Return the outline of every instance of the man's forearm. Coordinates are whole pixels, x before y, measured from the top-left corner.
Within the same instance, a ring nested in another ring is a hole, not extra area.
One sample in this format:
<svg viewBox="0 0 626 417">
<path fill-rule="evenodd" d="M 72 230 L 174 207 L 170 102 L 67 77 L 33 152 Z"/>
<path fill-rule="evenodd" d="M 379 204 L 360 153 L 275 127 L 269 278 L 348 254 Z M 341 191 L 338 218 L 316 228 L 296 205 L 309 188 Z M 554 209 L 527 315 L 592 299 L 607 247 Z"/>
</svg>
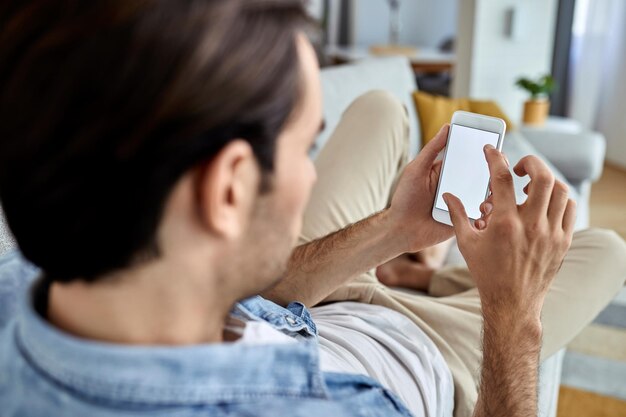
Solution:
<svg viewBox="0 0 626 417">
<path fill-rule="evenodd" d="M 484 316 L 483 345 L 483 361 L 478 399 L 473 417 L 491 417 L 495 416 L 524 417 L 537 416 L 537 409 L 538 372 L 541 343 L 541 325 L 539 319 L 535 319 L 531 316 L 527 320 L 523 315 L 503 314 L 486 312 Z"/>
<path fill-rule="evenodd" d="M 386 211 L 382 211 L 332 234 L 298 247 L 294 251 L 290 259 L 286 276 L 274 287 L 261 295 L 281 305 L 297 300 L 308 306 L 312 306 L 318 303 L 340 286 L 357 276 L 404 252 L 406 244 L 398 236 Z"/>
</svg>

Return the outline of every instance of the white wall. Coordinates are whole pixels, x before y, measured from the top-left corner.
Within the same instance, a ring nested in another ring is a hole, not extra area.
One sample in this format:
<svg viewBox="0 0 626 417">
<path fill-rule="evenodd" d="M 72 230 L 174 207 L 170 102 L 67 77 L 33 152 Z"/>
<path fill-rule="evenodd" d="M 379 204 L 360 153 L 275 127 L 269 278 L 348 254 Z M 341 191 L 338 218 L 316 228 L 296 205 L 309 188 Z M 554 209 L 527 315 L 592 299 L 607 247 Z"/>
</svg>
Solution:
<svg viewBox="0 0 626 417">
<path fill-rule="evenodd" d="M 455 35 L 458 4 L 460 0 L 400 0 L 401 28 L 400 43 L 405 44 L 437 48 L 444 39 Z M 353 18 L 354 30 L 354 45 L 367 46 L 374 44 L 386 44 L 389 39 L 389 5 L 387 0 L 353 0 L 354 14 Z"/>
<path fill-rule="evenodd" d="M 523 104 L 527 96 L 513 84 L 519 76 L 539 76 L 551 71 L 553 46 L 558 0 L 462 0 L 459 9 L 457 56 L 453 94 L 458 97 L 466 96 L 495 100 L 501 105 L 508 116 L 517 121 L 521 119 Z M 507 35 L 507 12 L 511 7 L 515 7 L 519 32 L 517 38 L 512 38 Z"/>
<path fill-rule="evenodd" d="M 323 3 L 322 0 L 309 0 L 307 5 L 307 9 L 308 11 L 311 15 L 312 16 L 316 18 L 320 18 L 322 14 Z"/>
</svg>

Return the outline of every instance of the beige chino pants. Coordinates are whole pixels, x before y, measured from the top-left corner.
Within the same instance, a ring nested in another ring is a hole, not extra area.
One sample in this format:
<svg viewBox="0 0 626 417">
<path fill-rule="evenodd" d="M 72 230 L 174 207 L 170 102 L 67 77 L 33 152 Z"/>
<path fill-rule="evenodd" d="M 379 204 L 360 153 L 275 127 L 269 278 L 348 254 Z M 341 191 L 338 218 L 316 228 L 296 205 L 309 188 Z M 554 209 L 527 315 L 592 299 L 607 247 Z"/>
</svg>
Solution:
<svg viewBox="0 0 626 417">
<path fill-rule="evenodd" d="M 379 91 L 374 91 L 357 98 L 344 113 L 338 126 L 315 162 L 319 176 L 306 211 L 300 243 L 305 243 L 333 232 L 383 209 L 388 205 L 394 185 L 403 167 L 408 161 L 408 116 L 403 106 L 389 94 Z M 455 417 L 471 417 L 477 399 L 479 375 L 482 357 L 481 346 L 482 317 L 479 297 L 467 267 L 445 267 L 434 275 L 427 295 L 414 295 L 388 288 L 378 281 L 373 270 L 366 273 L 335 291 L 324 301 L 355 301 L 381 305 L 403 313 L 412 320 L 430 337 L 440 350 L 452 373 L 455 385 Z M 626 277 L 626 243 L 612 231 L 592 229 L 576 233 L 571 247 L 545 301 L 542 317 L 544 331 L 542 353 L 544 359 L 561 349 L 579 333 L 610 301 L 624 284 Z"/>
</svg>

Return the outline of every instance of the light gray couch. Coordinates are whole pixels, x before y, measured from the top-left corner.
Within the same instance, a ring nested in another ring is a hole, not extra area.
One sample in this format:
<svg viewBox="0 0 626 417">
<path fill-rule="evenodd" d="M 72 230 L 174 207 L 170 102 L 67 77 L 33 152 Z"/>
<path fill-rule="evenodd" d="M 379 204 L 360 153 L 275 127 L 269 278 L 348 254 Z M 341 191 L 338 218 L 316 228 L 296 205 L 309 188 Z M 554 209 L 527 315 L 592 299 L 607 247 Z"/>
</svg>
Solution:
<svg viewBox="0 0 626 417">
<path fill-rule="evenodd" d="M 355 98 L 365 92 L 374 89 L 381 89 L 389 91 L 405 104 L 409 112 L 412 150 L 417 153 L 420 141 L 417 115 L 410 95 L 417 89 L 408 61 L 403 58 L 386 58 L 346 66 L 329 68 L 322 71 L 322 82 L 326 128 L 323 134 L 318 138 L 316 152 L 321 149 L 338 122 L 342 113 Z M 604 139 L 599 135 L 589 132 L 577 135 L 555 134 L 546 137 L 536 132 L 512 132 L 507 134 L 504 148 L 512 164 L 527 154 L 535 154 L 543 157 L 553 168 L 556 176 L 572 185 L 572 193 L 579 202 L 578 228 L 585 228 L 588 223 L 588 201 L 591 182 L 600 176 L 604 155 Z M 558 353 L 544 363 L 541 370 L 540 415 L 553 417 L 556 413 L 556 405 L 563 353 Z M 7 228 L 0 210 L 0 255 L 14 247 L 14 242 Z M 516 179 L 516 187 L 518 200 L 523 202 L 524 196 L 521 190 L 526 183 L 525 179 Z M 464 262 L 457 249 L 453 250 L 447 262 L 453 264 Z"/>
<path fill-rule="evenodd" d="M 504 146 L 504 150 L 513 166 L 523 156 L 531 154 L 541 157 L 553 170 L 557 178 L 569 184 L 573 198 L 578 201 L 577 229 L 588 227 L 589 212 L 588 205 L 591 183 L 601 176 L 605 150 L 605 141 L 602 135 L 592 132 L 572 133 L 547 133 L 536 130 L 523 128 L 518 131 L 507 132 Z M 342 113 L 355 98 L 367 91 L 375 89 L 385 90 L 396 96 L 406 107 L 410 116 L 411 145 L 413 153 L 417 153 L 421 142 L 418 118 L 411 94 L 417 89 L 414 76 L 407 59 L 399 57 L 368 60 L 349 65 L 325 68 L 322 72 L 322 83 L 324 114 L 326 125 L 324 132 L 318 139 L 315 154 L 322 148 L 339 121 Z M 541 367 L 540 383 L 539 416 L 555 417 L 564 349 L 544 362 Z M 521 192 L 528 180 L 514 175 L 518 203 L 524 202 L 526 196 Z M 460 264 L 465 262 L 456 247 L 451 252 L 446 262 L 450 264 Z"/>
</svg>

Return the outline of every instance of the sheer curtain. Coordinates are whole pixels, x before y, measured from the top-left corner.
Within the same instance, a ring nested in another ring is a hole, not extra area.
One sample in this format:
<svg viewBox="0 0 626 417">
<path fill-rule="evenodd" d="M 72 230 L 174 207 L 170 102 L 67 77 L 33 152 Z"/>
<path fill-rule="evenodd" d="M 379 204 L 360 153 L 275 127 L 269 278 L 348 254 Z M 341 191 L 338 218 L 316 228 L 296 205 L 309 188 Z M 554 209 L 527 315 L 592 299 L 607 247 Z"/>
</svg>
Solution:
<svg viewBox="0 0 626 417">
<path fill-rule="evenodd" d="M 598 130 L 605 134 L 608 144 L 607 159 L 626 168 L 626 0 L 577 0 L 573 31 L 571 61 L 572 74 L 569 116 L 578 120 L 587 128 Z"/>
</svg>

